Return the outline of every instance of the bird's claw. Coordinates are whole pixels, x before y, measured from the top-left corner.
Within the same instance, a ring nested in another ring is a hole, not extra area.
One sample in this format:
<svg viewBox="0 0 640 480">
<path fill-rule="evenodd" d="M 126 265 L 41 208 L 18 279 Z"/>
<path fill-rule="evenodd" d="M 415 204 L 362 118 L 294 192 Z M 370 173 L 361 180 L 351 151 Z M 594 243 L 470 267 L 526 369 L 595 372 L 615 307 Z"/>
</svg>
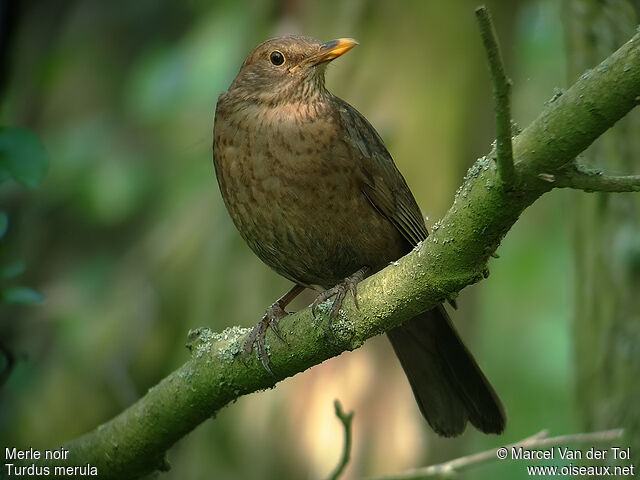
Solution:
<svg viewBox="0 0 640 480">
<path fill-rule="evenodd" d="M 262 318 L 254 327 L 249 334 L 243 348 L 241 356 L 242 361 L 244 362 L 253 349 L 254 344 L 255 344 L 258 357 L 266 371 L 274 375 L 269 365 L 269 358 L 265 346 L 265 336 L 268 328 L 271 327 L 275 335 L 279 338 L 284 341 L 284 339 L 279 329 L 279 321 L 288 314 L 282 307 L 279 302 L 274 302 L 267 310 Z"/>
<path fill-rule="evenodd" d="M 347 292 L 351 292 L 356 308 L 359 308 L 357 297 L 357 284 L 363 280 L 368 270 L 368 267 L 363 267 L 333 287 L 321 292 L 316 298 L 311 306 L 313 315 L 315 316 L 317 308 L 319 305 L 330 298 L 335 296 L 329 312 L 329 325 L 337 313 L 341 307 Z"/>
</svg>

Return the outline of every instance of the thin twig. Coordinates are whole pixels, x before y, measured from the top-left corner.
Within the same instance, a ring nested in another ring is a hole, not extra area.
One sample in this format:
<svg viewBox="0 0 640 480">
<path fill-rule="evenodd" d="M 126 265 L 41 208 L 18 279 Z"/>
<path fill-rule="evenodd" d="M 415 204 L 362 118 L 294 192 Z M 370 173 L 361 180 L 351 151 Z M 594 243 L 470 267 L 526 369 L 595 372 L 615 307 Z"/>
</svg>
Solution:
<svg viewBox="0 0 640 480">
<path fill-rule="evenodd" d="M 506 75 L 497 37 L 489 11 L 485 6 L 480 6 L 475 12 L 484 46 L 486 50 L 493 88 L 494 100 L 494 111 L 496 126 L 496 151 L 498 172 L 504 185 L 513 186 L 516 181 L 516 174 L 514 166 L 512 143 L 511 108 L 510 103 L 512 82 Z"/>
<path fill-rule="evenodd" d="M 446 462 L 399 474 L 381 477 L 375 477 L 375 480 L 416 480 L 446 477 L 502 458 L 498 456 L 498 451 L 504 449 L 508 452 L 513 448 L 537 449 L 571 443 L 610 442 L 621 438 L 624 433 L 623 429 L 614 429 L 604 431 L 563 435 L 554 437 L 548 437 L 548 430 L 543 430 L 518 442 L 478 453 L 462 457 Z"/>
<path fill-rule="evenodd" d="M 539 178 L 552 184 L 553 188 L 569 188 L 581 190 L 588 192 L 635 192 L 640 191 L 640 175 L 616 176 L 606 175 L 599 171 L 588 171 L 574 164 L 569 167 L 563 169 L 553 174 L 542 173 L 538 175 Z"/>
<path fill-rule="evenodd" d="M 339 399 L 334 401 L 335 414 L 342 424 L 344 429 L 344 442 L 342 454 L 339 464 L 334 469 L 329 476 L 327 480 L 336 480 L 343 472 L 350 459 L 351 448 L 352 440 L 351 425 L 354 413 L 352 411 L 347 413 L 343 411 Z"/>
</svg>

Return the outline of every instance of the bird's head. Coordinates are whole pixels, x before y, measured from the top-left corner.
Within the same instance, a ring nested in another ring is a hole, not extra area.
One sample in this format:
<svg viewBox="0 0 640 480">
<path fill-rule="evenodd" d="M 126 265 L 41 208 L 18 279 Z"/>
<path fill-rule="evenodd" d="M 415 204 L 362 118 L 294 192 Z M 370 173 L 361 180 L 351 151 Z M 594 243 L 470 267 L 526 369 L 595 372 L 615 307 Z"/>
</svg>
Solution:
<svg viewBox="0 0 640 480">
<path fill-rule="evenodd" d="M 308 101 L 312 96 L 324 93 L 324 71 L 328 62 L 342 55 L 355 46 L 357 42 L 350 38 L 341 38 L 323 43 L 311 38 L 299 36 L 284 36 L 268 40 L 258 45 L 247 57 L 229 90 L 234 90 L 248 100 L 263 102 L 274 105 L 296 101 Z"/>
</svg>

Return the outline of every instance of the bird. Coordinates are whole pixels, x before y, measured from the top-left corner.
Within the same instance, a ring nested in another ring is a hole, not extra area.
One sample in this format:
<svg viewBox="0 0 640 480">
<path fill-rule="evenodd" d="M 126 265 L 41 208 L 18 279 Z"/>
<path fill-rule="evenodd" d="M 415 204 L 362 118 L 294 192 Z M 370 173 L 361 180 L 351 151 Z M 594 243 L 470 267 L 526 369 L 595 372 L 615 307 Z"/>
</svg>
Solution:
<svg viewBox="0 0 640 480">
<path fill-rule="evenodd" d="M 264 335 L 270 325 L 277 334 L 277 322 L 286 315 L 285 306 L 305 288 L 321 290 L 313 305 L 334 297 L 330 317 L 334 315 L 349 291 L 355 296 L 357 283 L 409 252 L 428 235 L 423 216 L 413 195 L 380 136 L 366 118 L 348 103 L 329 92 L 325 85 L 325 69 L 330 62 L 353 48 L 358 43 L 349 37 L 323 42 L 305 36 L 289 35 L 267 40 L 254 48 L 246 58 L 228 89 L 218 97 L 213 128 L 213 157 L 214 169 L 224 203 L 242 238 L 264 263 L 295 284 L 289 291 L 269 307 L 248 338 L 245 350 L 250 351 L 255 343 L 265 368 L 270 371 L 267 353 L 264 348 Z M 498 434 L 503 432 L 506 422 L 504 408 L 498 396 L 456 331 L 444 307 L 439 305 L 388 331 L 387 335 L 407 377 L 422 415 L 437 434 L 447 437 L 457 436 L 464 431 L 468 422 L 484 433 Z"/>
</svg>

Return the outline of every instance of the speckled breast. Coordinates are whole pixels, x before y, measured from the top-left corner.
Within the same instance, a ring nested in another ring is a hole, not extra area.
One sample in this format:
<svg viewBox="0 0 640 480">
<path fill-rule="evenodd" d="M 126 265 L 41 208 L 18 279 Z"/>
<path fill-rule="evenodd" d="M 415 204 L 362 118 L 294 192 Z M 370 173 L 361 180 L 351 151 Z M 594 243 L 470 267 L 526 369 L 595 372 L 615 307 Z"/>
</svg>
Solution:
<svg viewBox="0 0 640 480">
<path fill-rule="evenodd" d="M 235 105 L 232 111 L 221 100 L 217 108 L 214 129 L 214 165 L 223 198 L 234 223 L 249 246 L 263 261 L 282 275 L 301 285 L 329 287 L 366 265 L 375 271 L 403 254 L 405 242 L 390 222 L 373 207 L 362 192 L 363 173 L 346 143 L 342 141 L 338 122 L 320 105 L 291 105 L 258 109 L 255 104 Z"/>
</svg>

